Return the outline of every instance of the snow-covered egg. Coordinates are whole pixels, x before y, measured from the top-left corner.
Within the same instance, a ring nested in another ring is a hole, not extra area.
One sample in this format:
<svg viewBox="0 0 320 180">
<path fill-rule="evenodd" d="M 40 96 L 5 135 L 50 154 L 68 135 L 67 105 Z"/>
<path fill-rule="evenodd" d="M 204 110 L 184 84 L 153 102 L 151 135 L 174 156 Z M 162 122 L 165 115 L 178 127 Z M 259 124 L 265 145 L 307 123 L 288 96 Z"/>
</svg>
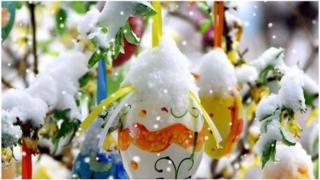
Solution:
<svg viewBox="0 0 320 180">
<path fill-rule="evenodd" d="M 127 97 L 124 108 L 119 114 L 121 126 L 118 132 L 118 145 L 125 168 L 130 178 L 191 178 L 198 167 L 201 159 L 204 145 L 204 136 L 203 121 L 200 108 L 189 96 L 191 90 L 196 92 L 196 87 L 192 77 L 188 69 L 188 61 L 184 55 L 179 51 L 172 39 L 164 38 L 160 44 L 160 46 L 141 53 L 137 60 L 132 62 L 130 69 L 122 85 L 127 86 L 131 85 L 135 87 L 135 91 Z"/>
<path fill-rule="evenodd" d="M 235 73 L 233 66 L 222 49 L 214 49 L 203 56 L 201 65 L 199 68 L 198 84 L 200 89 L 200 96 L 201 102 L 214 123 L 215 123 L 222 137 L 222 143 L 221 141 L 222 148 L 218 148 L 212 139 L 213 139 L 213 135 L 209 129 L 207 123 L 205 123 L 205 135 L 207 140 L 205 142 L 205 152 L 211 157 L 217 159 L 223 156 L 231 153 L 242 131 L 243 126 L 242 113 L 242 106 L 241 97 L 237 90 L 237 83 Z"/>
</svg>

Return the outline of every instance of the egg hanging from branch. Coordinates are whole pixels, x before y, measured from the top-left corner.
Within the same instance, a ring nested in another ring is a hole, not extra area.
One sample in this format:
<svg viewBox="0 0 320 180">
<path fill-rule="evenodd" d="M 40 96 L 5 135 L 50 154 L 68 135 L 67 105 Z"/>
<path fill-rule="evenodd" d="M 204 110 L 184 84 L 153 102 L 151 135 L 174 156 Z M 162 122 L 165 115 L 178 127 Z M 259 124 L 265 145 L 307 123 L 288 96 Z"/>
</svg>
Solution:
<svg viewBox="0 0 320 180">
<path fill-rule="evenodd" d="M 234 147 L 238 140 L 243 128 L 242 111 L 242 106 L 241 97 L 237 89 L 237 83 L 234 68 L 221 48 L 215 48 L 202 57 L 202 63 L 199 69 L 198 83 L 200 90 L 200 97 L 202 104 L 221 134 L 222 140 L 221 144 L 223 148 L 218 148 L 212 140 L 213 135 L 205 122 L 204 128 L 205 134 L 209 139 L 205 142 L 205 151 L 211 158 L 217 159 L 232 152 Z"/>
<path fill-rule="evenodd" d="M 121 153 L 124 166 L 130 178 L 191 178 L 197 169 L 201 159 L 204 146 L 204 119 L 211 122 L 209 116 L 204 110 L 196 93 L 197 89 L 193 78 L 188 68 L 188 60 L 178 49 L 172 39 L 163 38 L 159 46 L 141 53 L 136 61 L 132 62 L 130 69 L 122 85 L 122 88 L 100 104 L 97 109 L 92 112 L 87 119 L 90 119 L 101 112 L 103 106 L 125 95 L 115 107 L 101 135 L 99 146 L 102 147 L 105 135 L 108 134 L 109 130 L 114 122 L 118 121 L 118 147 Z M 209 123 L 215 138 L 216 145 L 219 144 L 221 138 L 214 124 Z M 87 122 L 83 124 L 86 126 Z"/>
</svg>

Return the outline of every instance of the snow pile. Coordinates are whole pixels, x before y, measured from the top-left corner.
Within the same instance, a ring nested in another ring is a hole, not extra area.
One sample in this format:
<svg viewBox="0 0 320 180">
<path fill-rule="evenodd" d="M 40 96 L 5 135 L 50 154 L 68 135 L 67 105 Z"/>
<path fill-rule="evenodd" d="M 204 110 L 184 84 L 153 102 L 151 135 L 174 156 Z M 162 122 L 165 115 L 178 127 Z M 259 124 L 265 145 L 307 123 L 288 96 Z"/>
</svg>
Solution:
<svg viewBox="0 0 320 180">
<path fill-rule="evenodd" d="M 116 34 L 122 26 L 124 26 L 128 19 L 132 15 L 138 15 L 137 5 L 141 4 L 148 7 L 151 5 L 147 2 L 132 1 L 128 2 L 118 2 L 108 1 L 100 13 L 96 8 L 91 9 L 78 24 L 78 27 L 81 37 L 90 39 L 97 38 L 99 45 L 108 48 L 110 42 L 114 41 Z M 104 28 L 107 28 L 107 32 L 106 32 Z"/>
<path fill-rule="evenodd" d="M 269 66 L 276 67 L 280 69 L 285 69 L 286 67 L 286 66 L 284 62 L 284 49 L 280 48 L 271 47 L 262 54 L 258 59 L 254 60 L 251 64 L 252 65 L 257 68 L 257 69 L 259 72 Z"/>
<path fill-rule="evenodd" d="M 42 123 L 43 124 L 46 113 L 48 111 L 48 107 L 47 105 L 42 99 L 34 97 L 29 94 L 23 90 L 11 89 L 10 89 L 3 94 L 2 101 L 2 109 L 9 112 L 13 117 L 18 118 L 19 118 L 20 121 L 25 122 L 30 122 L 32 123 L 34 127 L 40 127 Z"/>
<path fill-rule="evenodd" d="M 264 178 L 269 179 L 313 179 L 313 165 L 311 159 L 311 158 L 302 147 L 299 143 L 294 146 L 290 146 L 290 147 L 285 145 L 279 144 L 276 148 L 277 153 L 276 157 L 277 161 L 275 162 L 268 162 L 263 170 L 263 172 Z"/>
<path fill-rule="evenodd" d="M 257 72 L 256 68 L 250 65 L 243 65 L 239 67 L 236 67 L 235 70 L 236 75 L 237 79 L 237 82 L 240 84 L 249 83 L 253 83 L 257 80 L 258 76 L 258 72 Z"/>
<path fill-rule="evenodd" d="M 272 114 L 277 108 L 288 108 L 293 110 L 294 112 L 299 111 L 305 111 L 306 107 L 304 95 L 303 91 L 306 90 L 312 92 L 316 92 L 317 86 L 315 82 L 305 75 L 302 71 L 295 68 L 288 68 L 285 74 L 282 78 L 280 82 L 280 88 L 277 94 L 273 94 L 268 97 L 264 98 L 259 104 L 257 108 L 256 115 L 256 120 L 261 120 L 267 116 Z"/>
<path fill-rule="evenodd" d="M 261 135 L 254 148 L 254 150 L 258 153 L 262 155 L 263 151 L 264 150 L 265 150 L 267 144 L 268 144 L 275 140 L 277 141 L 281 141 L 282 140 L 282 136 L 280 131 L 281 125 L 279 121 L 274 121 L 274 120 L 270 122 L 267 127 L 267 131 L 261 134 Z"/>
<path fill-rule="evenodd" d="M 222 49 L 217 48 L 205 54 L 202 58 L 202 63 L 199 70 L 200 77 L 199 80 L 200 94 L 201 96 L 218 95 L 229 95 L 229 93 L 235 91 L 237 83 L 235 71 L 233 66 Z"/>
<path fill-rule="evenodd" d="M 2 138 L 1 137 L 2 143 L 2 148 L 9 147 L 10 147 L 17 143 L 20 138 L 21 138 L 22 134 L 22 132 L 19 126 L 14 126 L 13 123 L 15 120 L 15 118 L 10 114 L 6 111 L 2 110 L 1 120 L 2 122 L 2 126 L 1 130 Z"/>
<path fill-rule="evenodd" d="M 2 99 L 2 109 L 8 111 L 12 116 L 17 117 L 23 122 L 31 122 L 34 127 L 39 127 L 42 125 L 47 112 L 53 109 L 63 110 L 71 107 L 71 117 L 80 119 L 80 115 L 76 105 L 75 98 L 79 84 L 78 79 L 87 72 L 87 62 L 88 56 L 80 52 L 72 51 L 61 55 L 52 65 L 52 68 L 46 73 L 40 73 L 30 86 L 30 87 L 24 90 L 12 89 L 4 93 Z"/>
<path fill-rule="evenodd" d="M 303 73 L 301 70 L 295 69 L 288 69 L 285 75 L 281 80 L 280 85 L 279 95 L 282 106 L 289 108 L 295 111 L 302 110 L 303 112 L 306 108 L 304 96 L 303 92 L 304 82 L 302 76 L 303 78 Z"/>
<path fill-rule="evenodd" d="M 281 105 L 281 101 L 280 103 L 279 98 L 276 94 L 272 94 L 267 97 L 263 98 L 258 105 L 257 108 L 255 115 L 255 120 L 258 121 L 262 120 L 267 117 L 272 115 L 276 109 L 280 107 Z"/>
<path fill-rule="evenodd" d="M 183 111 L 188 103 L 188 95 L 190 90 L 196 91 L 197 89 L 192 76 L 189 70 L 189 63 L 186 57 L 181 53 L 172 39 L 164 37 L 159 47 L 147 50 L 143 52 L 139 55 L 137 60 L 131 62 L 131 66 L 123 83 L 122 86 L 132 85 L 136 88 L 136 92 L 132 98 L 134 98 L 141 103 L 142 106 L 152 109 L 157 109 L 160 107 L 174 107 Z"/>
</svg>

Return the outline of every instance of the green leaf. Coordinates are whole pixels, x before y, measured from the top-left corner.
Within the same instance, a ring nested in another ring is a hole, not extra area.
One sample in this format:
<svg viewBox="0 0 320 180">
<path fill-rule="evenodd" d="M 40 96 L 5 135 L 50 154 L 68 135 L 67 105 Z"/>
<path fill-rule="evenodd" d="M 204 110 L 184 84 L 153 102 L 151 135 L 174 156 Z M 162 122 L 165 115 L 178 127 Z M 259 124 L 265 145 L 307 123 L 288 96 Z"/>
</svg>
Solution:
<svg viewBox="0 0 320 180">
<path fill-rule="evenodd" d="M 69 134 L 76 131 L 78 128 L 80 124 L 80 122 L 78 121 L 73 121 L 63 120 L 63 121 L 60 128 L 58 132 L 55 136 L 56 137 L 53 137 L 52 141 L 55 145 L 59 145 L 58 144 L 61 138 L 65 137 Z"/>
<path fill-rule="evenodd" d="M 304 89 L 303 91 L 305 100 L 305 104 L 308 106 L 313 107 L 311 108 L 315 108 L 315 106 L 314 101 L 318 98 L 319 94 L 317 93 L 312 93 Z"/>
<path fill-rule="evenodd" d="M 87 3 L 79 1 L 75 1 L 71 2 L 71 8 L 75 11 L 80 14 L 84 14 L 88 11 L 89 7 Z"/>
<path fill-rule="evenodd" d="M 319 179 L 319 158 L 317 158 L 313 163 L 314 171 L 315 179 Z"/>
<path fill-rule="evenodd" d="M 274 69 L 274 66 L 273 65 L 269 65 L 261 71 L 257 80 L 257 83 L 262 85 L 266 84 L 268 74 L 270 74 L 268 73 Z"/>
<path fill-rule="evenodd" d="M 282 128 L 279 128 L 282 138 L 282 142 L 287 145 L 290 146 L 292 146 L 296 144 L 294 137 L 292 135 Z"/>
<path fill-rule="evenodd" d="M 3 14 L 5 8 L 9 19 L 8 20 L 7 24 L 3 27 L 1 29 L 1 35 L 2 41 L 6 39 L 9 35 L 13 27 L 15 18 L 16 3 L 14 2 L 13 2 L 3 1 L 5 2 L 1 2 L 2 10 L 2 19 L 3 17 L 4 19 Z"/>
<path fill-rule="evenodd" d="M 206 31 L 210 28 L 211 24 L 211 21 L 208 19 L 206 20 L 202 23 L 201 22 L 200 28 L 200 32 L 203 33 L 208 32 Z"/>
<path fill-rule="evenodd" d="M 211 15 L 210 13 L 211 11 L 209 6 L 207 2 L 204 1 L 202 2 L 197 3 L 197 5 L 199 9 L 203 14 L 207 16 L 208 19 L 211 19 Z"/>
<path fill-rule="evenodd" d="M 60 34 L 62 34 L 66 31 L 67 27 L 66 29 L 66 23 L 67 15 L 66 11 L 61 8 L 60 8 L 57 13 L 56 16 L 56 31 Z"/>
<path fill-rule="evenodd" d="M 135 16 L 152 16 L 156 14 L 156 12 L 153 8 L 149 2 L 138 2 L 136 6 L 135 7 L 135 12 L 132 14 Z"/>
<path fill-rule="evenodd" d="M 108 60 L 108 49 L 101 47 L 99 48 L 93 53 L 88 62 L 88 68 L 92 68 L 100 59 L 105 59 L 103 60 L 107 63 L 105 64 L 110 64 L 110 62 Z"/>
<path fill-rule="evenodd" d="M 264 147 L 264 149 L 262 153 L 262 168 L 264 168 L 264 167 L 269 160 L 271 160 L 275 161 L 276 149 L 276 140 L 274 140 L 272 141 Z"/>
<path fill-rule="evenodd" d="M 117 33 L 116 35 L 114 44 L 113 49 L 113 59 L 116 59 L 120 53 L 124 53 L 124 44 L 123 37 L 124 37 L 122 28 L 120 28 L 120 29 Z"/>
<path fill-rule="evenodd" d="M 136 35 L 132 30 L 129 23 L 128 22 L 124 25 L 123 30 L 123 32 L 126 39 L 130 44 L 139 45 L 140 41 L 140 38 L 136 36 Z"/>
<path fill-rule="evenodd" d="M 125 76 L 124 70 L 125 72 L 125 66 L 122 66 L 120 70 L 119 69 L 118 74 L 116 77 L 114 74 L 110 75 L 107 76 L 107 80 L 108 86 L 107 85 L 108 90 L 108 94 L 110 95 L 117 91 L 119 89 L 122 82 Z"/>
<path fill-rule="evenodd" d="M 71 108 L 70 110 L 69 108 L 64 110 L 58 111 L 60 110 L 55 111 L 54 116 L 57 120 L 64 119 L 69 119 L 70 118 L 69 114 L 70 115 Z"/>
<path fill-rule="evenodd" d="M 92 73 L 88 72 L 82 76 L 79 80 L 80 87 L 82 87 L 86 86 L 88 82 L 92 79 L 93 79 L 93 77 Z"/>
</svg>

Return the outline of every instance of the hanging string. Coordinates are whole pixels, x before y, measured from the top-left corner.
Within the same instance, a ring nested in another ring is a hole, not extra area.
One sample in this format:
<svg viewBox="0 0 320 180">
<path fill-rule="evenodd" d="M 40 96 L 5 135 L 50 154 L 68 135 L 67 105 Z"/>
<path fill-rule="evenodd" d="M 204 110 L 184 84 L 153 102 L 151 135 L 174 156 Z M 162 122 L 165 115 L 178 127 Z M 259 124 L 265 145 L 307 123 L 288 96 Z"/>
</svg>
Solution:
<svg viewBox="0 0 320 180">
<path fill-rule="evenodd" d="M 221 48 L 222 46 L 223 27 L 224 23 L 224 2 L 220 1 L 218 2 L 214 2 L 213 8 L 213 12 L 214 30 L 214 47 Z"/>
<path fill-rule="evenodd" d="M 208 114 L 204 108 L 201 104 L 200 100 L 194 91 L 190 91 L 189 95 L 192 100 L 194 100 L 199 107 L 201 111 L 203 114 L 204 119 L 207 123 L 209 127 L 212 132 L 213 136 L 215 140 L 216 146 L 218 149 L 221 148 L 220 143 L 222 141 L 222 137 L 221 136 L 215 125 Z"/>
<path fill-rule="evenodd" d="M 22 179 L 32 179 L 32 153 L 29 149 L 23 139 L 22 145 L 23 143 L 22 150 Z"/>
<path fill-rule="evenodd" d="M 159 1 L 152 1 L 152 4 L 157 14 L 152 17 L 153 21 L 152 26 L 152 47 L 157 47 L 159 44 L 161 40 L 162 36 L 162 12 L 161 2 Z"/>
<path fill-rule="evenodd" d="M 129 86 L 121 88 L 120 89 L 111 95 L 106 99 L 101 102 L 98 106 L 93 109 L 93 110 L 88 116 L 81 124 L 79 130 L 86 129 L 87 129 L 102 112 L 104 110 L 110 106 L 110 105 L 126 95 L 134 91 L 134 87 L 132 86 Z"/>
<path fill-rule="evenodd" d="M 106 65 L 104 60 L 102 59 L 99 60 L 98 68 L 98 72 L 97 89 L 97 104 L 98 104 L 107 97 L 107 78 Z"/>
</svg>

